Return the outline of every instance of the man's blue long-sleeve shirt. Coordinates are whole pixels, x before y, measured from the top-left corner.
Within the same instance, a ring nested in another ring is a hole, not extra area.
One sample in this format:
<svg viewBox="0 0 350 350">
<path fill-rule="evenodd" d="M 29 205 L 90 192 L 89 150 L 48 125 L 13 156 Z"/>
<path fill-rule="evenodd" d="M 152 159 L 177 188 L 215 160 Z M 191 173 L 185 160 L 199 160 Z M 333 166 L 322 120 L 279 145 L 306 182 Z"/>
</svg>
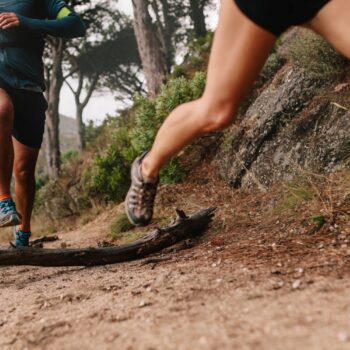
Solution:
<svg viewBox="0 0 350 350">
<path fill-rule="evenodd" d="M 69 15 L 59 19 L 56 18 L 60 11 L 68 5 L 63 0 L 0 0 L 0 12 L 12 12 L 16 13 L 20 21 L 20 27 L 2 30 L 0 28 L 0 80 L 11 87 L 39 91 L 45 89 L 42 57 L 44 48 L 44 41 L 43 36 L 47 34 L 59 37 L 68 38 L 83 36 L 85 33 L 85 25 L 77 14 L 73 10 Z"/>
</svg>

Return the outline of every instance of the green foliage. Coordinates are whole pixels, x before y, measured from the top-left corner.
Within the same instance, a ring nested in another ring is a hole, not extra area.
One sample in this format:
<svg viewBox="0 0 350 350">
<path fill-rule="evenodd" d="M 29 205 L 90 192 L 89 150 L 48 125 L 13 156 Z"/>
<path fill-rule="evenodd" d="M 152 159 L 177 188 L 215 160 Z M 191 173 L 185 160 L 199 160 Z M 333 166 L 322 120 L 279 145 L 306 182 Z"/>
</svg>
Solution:
<svg viewBox="0 0 350 350">
<path fill-rule="evenodd" d="M 74 158 L 78 156 L 78 151 L 74 150 L 70 150 L 68 151 L 62 155 L 62 162 L 65 163 L 66 163 L 70 161 Z"/>
<path fill-rule="evenodd" d="M 285 61 L 277 52 L 273 52 L 268 58 L 260 74 L 258 81 L 258 84 L 260 81 L 262 86 L 266 81 L 267 81 L 271 79 L 283 65 Z"/>
<path fill-rule="evenodd" d="M 134 227 L 129 221 L 126 214 L 120 214 L 115 220 L 112 224 L 111 227 L 111 235 L 113 240 L 117 240 L 121 238 L 122 238 L 123 234 L 124 233 L 133 229 L 134 229 Z"/>
<path fill-rule="evenodd" d="M 85 140 L 87 144 L 91 144 L 92 142 L 98 138 L 98 137 L 103 131 L 105 124 L 97 125 L 93 122 L 91 119 L 87 125 L 85 125 Z"/>
<path fill-rule="evenodd" d="M 164 86 L 156 99 L 152 100 L 139 95 L 135 97 L 135 103 L 133 109 L 135 113 L 135 121 L 134 125 L 124 126 L 118 125 L 112 141 L 103 155 L 98 155 L 95 159 L 92 167 L 86 170 L 83 177 L 83 187 L 89 196 L 96 196 L 108 201 L 118 201 L 123 200 L 130 184 L 130 178 L 129 174 L 131 165 L 136 156 L 145 151 L 151 148 L 157 132 L 160 126 L 169 113 L 179 105 L 190 101 L 199 98 L 202 94 L 205 84 L 205 73 L 197 73 L 193 80 L 188 80 L 184 78 L 170 79 L 168 83 Z M 172 183 L 181 181 L 185 174 L 178 161 L 174 158 L 167 165 L 160 174 L 162 182 L 168 183 Z"/>
<path fill-rule="evenodd" d="M 141 96 L 137 96 L 135 102 L 136 112 L 135 123 L 135 127 L 131 134 L 132 143 L 138 154 L 151 148 L 157 132 L 159 128 L 167 116 L 177 107 L 181 104 L 197 99 L 202 95 L 205 85 L 205 74 L 199 71 L 192 80 L 188 80 L 183 77 L 172 79 L 162 88 L 157 98 L 153 101 Z M 161 181 L 171 183 L 183 180 L 184 173 L 176 159 L 174 159 L 165 167 L 161 173 Z"/>
<path fill-rule="evenodd" d="M 36 190 L 38 191 L 42 188 L 49 182 L 49 178 L 48 174 L 44 173 L 41 173 L 36 176 Z"/>
<path fill-rule="evenodd" d="M 84 176 L 83 186 L 89 195 L 94 196 L 101 197 L 106 200 L 120 201 L 123 200 L 130 183 L 130 178 L 129 174 L 132 161 L 137 155 L 131 143 L 128 129 L 124 127 L 121 127 L 116 130 L 112 143 L 108 147 L 104 155 L 99 155 L 95 158 L 93 166 L 85 171 Z"/>
<path fill-rule="evenodd" d="M 295 211 L 294 210 L 303 203 L 310 201 L 314 198 L 315 195 L 314 190 L 310 184 L 301 180 L 285 185 L 285 190 L 282 196 L 277 203 L 274 209 L 275 213 L 280 213 L 291 210 Z"/>
<path fill-rule="evenodd" d="M 340 55 L 323 39 L 317 35 L 311 32 L 306 32 L 293 41 L 289 49 L 290 54 L 292 59 L 296 65 L 304 69 L 315 78 L 327 82 L 339 78 L 344 71 L 346 60 Z"/>
<path fill-rule="evenodd" d="M 312 219 L 311 220 L 314 225 L 314 227 L 313 232 L 317 232 L 325 225 L 327 221 L 324 215 L 319 215 L 312 217 Z"/>
<path fill-rule="evenodd" d="M 174 65 L 172 73 L 170 78 L 180 78 L 178 77 L 192 78 L 198 71 L 202 71 L 206 70 L 209 58 L 210 50 L 212 45 L 214 34 L 213 32 L 209 32 L 205 37 L 198 38 L 191 41 L 188 46 L 188 52 L 185 57 L 183 64 L 179 65 Z"/>
</svg>

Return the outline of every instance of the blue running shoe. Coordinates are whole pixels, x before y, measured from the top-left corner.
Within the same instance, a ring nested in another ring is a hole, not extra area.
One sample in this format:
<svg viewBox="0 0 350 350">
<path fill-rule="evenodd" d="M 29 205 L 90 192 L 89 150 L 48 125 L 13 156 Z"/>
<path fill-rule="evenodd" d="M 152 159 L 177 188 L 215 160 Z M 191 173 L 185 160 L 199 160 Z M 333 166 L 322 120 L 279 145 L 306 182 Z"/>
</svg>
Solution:
<svg viewBox="0 0 350 350">
<path fill-rule="evenodd" d="M 31 232 L 27 232 L 20 230 L 19 230 L 15 232 L 15 243 L 16 247 L 28 247 L 29 245 L 29 239 L 31 235 Z"/>
<path fill-rule="evenodd" d="M 0 201 L 0 228 L 9 226 L 13 226 L 21 224 L 21 218 L 18 212 L 17 212 L 15 204 L 11 197 Z"/>
</svg>

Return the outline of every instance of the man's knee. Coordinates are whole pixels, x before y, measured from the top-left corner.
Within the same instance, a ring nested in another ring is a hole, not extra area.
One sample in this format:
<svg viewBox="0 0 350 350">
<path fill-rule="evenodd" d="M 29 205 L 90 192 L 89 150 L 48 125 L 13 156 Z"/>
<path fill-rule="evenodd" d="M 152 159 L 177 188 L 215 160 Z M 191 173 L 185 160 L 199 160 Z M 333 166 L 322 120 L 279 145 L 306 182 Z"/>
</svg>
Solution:
<svg viewBox="0 0 350 350">
<path fill-rule="evenodd" d="M 23 163 L 18 163 L 20 164 L 15 164 L 14 169 L 14 174 L 16 181 L 25 182 L 29 182 L 33 181 L 35 172 L 33 168 Z"/>
<path fill-rule="evenodd" d="M 212 102 L 204 100 L 201 109 L 202 107 L 204 111 L 202 115 L 203 115 L 203 128 L 205 132 L 217 131 L 222 130 L 230 126 L 234 120 L 236 111 L 236 106 L 233 100 L 221 101 L 216 101 Z"/>
</svg>

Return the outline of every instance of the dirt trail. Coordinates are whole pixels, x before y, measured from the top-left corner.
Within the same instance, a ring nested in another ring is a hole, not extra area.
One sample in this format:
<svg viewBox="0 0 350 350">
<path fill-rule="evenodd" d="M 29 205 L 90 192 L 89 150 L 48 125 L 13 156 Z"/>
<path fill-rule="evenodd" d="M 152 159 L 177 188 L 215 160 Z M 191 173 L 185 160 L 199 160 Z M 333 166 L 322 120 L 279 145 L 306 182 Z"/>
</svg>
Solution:
<svg viewBox="0 0 350 350">
<path fill-rule="evenodd" d="M 89 268 L 53 268 L 19 267 L 0 268 L 0 349 L 80 349 L 157 350 L 174 349 L 178 350 L 257 349 L 350 349 L 350 253 L 344 244 L 339 244 L 326 232 L 313 236 L 291 234 L 285 227 L 294 223 L 287 220 L 270 229 L 272 223 L 258 225 L 255 221 L 251 226 L 233 225 L 227 211 L 233 206 L 243 205 L 244 194 L 239 196 L 218 185 L 203 186 L 197 182 L 180 187 L 170 186 L 162 189 L 158 203 L 168 204 L 168 212 L 163 212 L 162 216 L 170 214 L 174 204 L 192 210 L 215 203 L 219 206 L 218 217 L 209 232 L 190 249 L 175 248 L 162 254 L 169 259 L 158 263 L 149 263 L 145 260 L 122 264 Z M 110 219 L 122 209 L 117 208 L 104 214 L 80 230 L 59 234 L 61 240 L 72 246 L 95 245 L 109 229 Z M 258 208 L 266 207 L 266 202 L 256 196 L 255 215 L 259 215 Z M 46 247 L 58 246 L 59 241 Z M 184 193 L 192 193 L 184 198 Z"/>
</svg>

